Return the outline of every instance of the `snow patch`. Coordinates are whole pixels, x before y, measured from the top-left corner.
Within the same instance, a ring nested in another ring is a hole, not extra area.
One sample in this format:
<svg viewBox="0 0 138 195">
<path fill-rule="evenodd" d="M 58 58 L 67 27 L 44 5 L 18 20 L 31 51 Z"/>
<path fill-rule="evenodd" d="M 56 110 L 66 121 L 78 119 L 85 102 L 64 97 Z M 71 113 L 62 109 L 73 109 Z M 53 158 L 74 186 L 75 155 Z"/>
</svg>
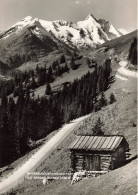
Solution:
<svg viewBox="0 0 138 195">
<path fill-rule="evenodd" d="M 120 61 L 119 64 L 120 66 L 125 67 L 128 63 L 128 62 L 124 60 L 125 61 Z"/>
<path fill-rule="evenodd" d="M 122 33 L 124 35 L 128 34 L 128 32 L 124 29 L 118 29 L 118 31 Z"/>
<path fill-rule="evenodd" d="M 118 69 L 118 72 L 124 75 L 136 78 L 138 78 L 138 73 L 136 72 L 125 69 L 125 68 L 128 63 L 127 61 L 123 61 L 119 62 L 119 63 L 121 67 L 121 68 Z"/>
<path fill-rule="evenodd" d="M 113 25 L 111 23 L 110 26 L 109 32 L 114 34 L 118 37 L 120 37 L 120 35 Z"/>
<path fill-rule="evenodd" d="M 128 79 L 119 75 L 116 75 L 115 77 L 125 81 L 129 80 Z"/>
<path fill-rule="evenodd" d="M 138 73 L 133 71 L 128 70 L 123 67 L 122 66 L 119 70 L 118 68 L 118 72 L 121 74 L 132 77 L 137 78 L 138 78 Z"/>
</svg>

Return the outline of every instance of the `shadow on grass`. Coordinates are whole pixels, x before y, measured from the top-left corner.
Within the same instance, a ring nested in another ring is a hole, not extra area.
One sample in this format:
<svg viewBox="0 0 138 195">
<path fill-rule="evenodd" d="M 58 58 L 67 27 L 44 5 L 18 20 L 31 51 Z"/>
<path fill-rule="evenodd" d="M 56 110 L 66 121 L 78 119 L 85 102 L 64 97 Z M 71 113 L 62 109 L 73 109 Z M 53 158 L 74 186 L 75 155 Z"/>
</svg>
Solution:
<svg viewBox="0 0 138 195">
<path fill-rule="evenodd" d="M 138 155 L 137 154 L 131 158 L 127 160 L 123 163 L 118 166 L 117 169 L 122 167 L 128 164 L 134 160 L 138 158 Z"/>
<path fill-rule="evenodd" d="M 131 158 L 127 160 L 126 161 L 125 165 L 138 158 L 138 155 L 137 154 Z"/>
</svg>

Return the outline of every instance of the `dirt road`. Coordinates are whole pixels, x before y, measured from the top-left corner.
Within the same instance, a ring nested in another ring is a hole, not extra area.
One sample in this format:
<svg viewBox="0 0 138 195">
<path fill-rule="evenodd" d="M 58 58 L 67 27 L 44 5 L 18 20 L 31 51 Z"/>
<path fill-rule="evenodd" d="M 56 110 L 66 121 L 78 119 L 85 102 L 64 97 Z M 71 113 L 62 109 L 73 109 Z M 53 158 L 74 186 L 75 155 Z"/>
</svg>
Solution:
<svg viewBox="0 0 138 195">
<path fill-rule="evenodd" d="M 56 135 L 55 135 L 39 150 L 27 161 L 18 169 L 11 175 L 7 178 L 4 179 L 0 184 L 0 194 L 7 192 L 9 190 L 10 190 L 23 182 L 26 175 L 29 172 L 35 171 L 36 169 L 57 147 L 73 130 L 76 126 L 86 118 L 90 115 L 86 115 L 88 116 L 81 117 L 63 126 Z"/>
</svg>

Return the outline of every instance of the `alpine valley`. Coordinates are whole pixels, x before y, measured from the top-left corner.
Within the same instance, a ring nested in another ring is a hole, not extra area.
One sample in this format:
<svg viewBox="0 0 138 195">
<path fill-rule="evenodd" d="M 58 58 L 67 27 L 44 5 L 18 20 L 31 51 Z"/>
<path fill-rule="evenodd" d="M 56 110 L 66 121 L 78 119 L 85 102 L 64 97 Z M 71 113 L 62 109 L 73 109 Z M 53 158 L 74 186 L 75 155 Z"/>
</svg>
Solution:
<svg viewBox="0 0 138 195">
<path fill-rule="evenodd" d="M 5 31 L 0 32 L 0 181 L 0 193 L 25 194 L 29 195 L 34 194 L 45 194 L 50 195 L 73 194 L 77 195 L 84 194 L 104 195 L 109 194 L 118 195 L 131 195 L 136 194 L 136 160 L 137 156 L 136 137 L 137 124 L 136 120 L 137 90 L 136 84 L 137 78 L 137 30 L 128 33 L 123 29 L 118 29 L 108 21 L 101 19 L 97 19 L 90 13 L 85 20 L 76 22 L 69 22 L 62 20 L 48 21 L 28 16 L 23 19 Z M 29 180 L 25 179 L 27 173 L 31 171 L 46 172 L 71 173 L 71 166 L 69 146 L 72 141 L 75 141 L 78 135 L 90 136 L 119 135 L 123 135 L 129 144 L 130 151 L 127 155 L 126 163 L 122 166 L 101 176 L 87 179 L 73 185 L 70 184 L 70 180 L 47 180 L 47 186 L 42 186 L 42 181 L 38 180 Z"/>
</svg>

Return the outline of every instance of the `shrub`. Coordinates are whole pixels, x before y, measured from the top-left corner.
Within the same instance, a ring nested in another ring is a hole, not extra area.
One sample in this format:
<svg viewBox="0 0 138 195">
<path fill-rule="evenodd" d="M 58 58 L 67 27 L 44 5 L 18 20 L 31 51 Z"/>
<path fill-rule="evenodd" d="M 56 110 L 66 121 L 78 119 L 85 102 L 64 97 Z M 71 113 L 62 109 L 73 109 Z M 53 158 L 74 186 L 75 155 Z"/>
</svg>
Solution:
<svg viewBox="0 0 138 195">
<path fill-rule="evenodd" d="M 110 95 L 110 99 L 109 103 L 111 104 L 115 102 L 116 100 L 114 93 L 112 92 Z"/>
</svg>

